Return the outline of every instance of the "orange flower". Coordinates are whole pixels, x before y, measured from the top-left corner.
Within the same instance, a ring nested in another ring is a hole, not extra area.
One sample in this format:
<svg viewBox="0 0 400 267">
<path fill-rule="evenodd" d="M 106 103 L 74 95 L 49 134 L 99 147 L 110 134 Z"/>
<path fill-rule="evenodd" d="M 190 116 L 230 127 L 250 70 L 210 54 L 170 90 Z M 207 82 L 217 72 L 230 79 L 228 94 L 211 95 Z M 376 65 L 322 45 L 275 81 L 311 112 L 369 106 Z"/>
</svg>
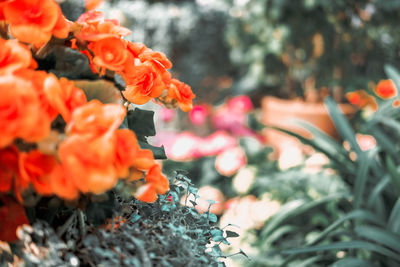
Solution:
<svg viewBox="0 0 400 267">
<path fill-rule="evenodd" d="M 387 79 L 389 80 L 381 80 L 375 88 L 374 91 L 377 96 L 383 99 L 389 99 L 395 97 L 397 94 L 397 89 L 394 83 L 391 79 Z"/>
<path fill-rule="evenodd" d="M 51 155 L 45 155 L 37 150 L 33 150 L 28 153 L 24 152 L 20 153 L 19 160 L 19 172 L 22 179 L 28 182 L 32 183 L 36 191 L 40 194 L 44 195 L 48 195 L 52 194 L 52 189 L 50 183 L 51 173 L 54 168 L 58 164 L 55 157 Z"/>
<path fill-rule="evenodd" d="M 154 156 L 151 150 L 145 149 L 140 149 L 136 136 L 132 131 L 128 129 L 119 129 L 116 133 L 116 156 L 115 165 L 120 178 L 128 178 L 132 180 L 137 180 L 134 178 L 141 178 L 142 174 L 142 171 L 148 170 L 155 164 Z M 136 168 L 134 169 L 129 171 L 130 166 Z"/>
<path fill-rule="evenodd" d="M 128 51 L 126 47 L 126 43 L 119 38 L 115 37 L 108 37 L 95 42 L 90 43 L 88 47 L 94 54 L 93 62 L 95 66 L 96 66 L 100 69 L 100 73 L 102 76 L 105 72 L 105 68 L 114 71 L 123 71 L 124 65 L 128 58 Z"/>
<path fill-rule="evenodd" d="M 134 195 L 134 197 L 141 201 L 146 202 L 155 202 L 157 199 L 157 194 L 153 185 L 151 184 L 145 184 L 139 187 Z"/>
<path fill-rule="evenodd" d="M 21 225 L 26 224 L 30 224 L 26 216 L 24 207 L 21 205 L 11 197 L 7 196 L 0 196 L 0 201 L 3 205 L 0 206 L 0 240 L 8 242 L 12 242 L 18 240 L 16 233 L 17 228 Z"/>
<path fill-rule="evenodd" d="M 375 110 L 379 107 L 378 106 L 374 97 L 368 94 L 363 90 L 357 90 L 359 91 L 350 92 L 346 94 L 346 97 L 348 101 L 352 104 L 357 106 L 361 108 L 370 107 L 374 110 Z"/>
<path fill-rule="evenodd" d="M 10 31 L 13 36 L 22 42 L 29 43 L 40 46 L 48 42 L 53 34 L 58 38 L 67 38 L 69 30 L 69 25 L 62 14 L 59 5 L 53 0 L 15 0 L 6 4 L 3 9 L 5 18 L 10 24 Z"/>
<path fill-rule="evenodd" d="M 191 110 L 193 108 L 192 101 L 195 97 L 189 85 L 186 84 L 176 79 L 171 79 L 170 84 L 168 88 L 168 96 L 174 99 L 176 99 L 182 111 L 186 112 Z"/>
<path fill-rule="evenodd" d="M 392 104 L 393 108 L 399 108 L 400 106 L 400 99 L 395 99 Z"/>
<path fill-rule="evenodd" d="M 36 62 L 32 58 L 30 50 L 25 46 L 21 44 L 16 40 L 6 40 L 0 39 L 0 75 L 10 74 L 17 70 L 27 68 L 36 68 L 37 66 Z"/>
<path fill-rule="evenodd" d="M 115 104 L 110 104 L 104 105 L 100 102 L 96 100 L 92 101 L 74 110 L 71 120 L 67 127 L 67 135 L 70 135 L 59 145 L 59 154 L 64 170 L 65 175 L 67 179 L 72 179 L 77 188 L 82 192 L 86 193 L 89 192 L 97 194 L 102 193 L 110 189 L 114 186 L 118 179 L 117 172 L 114 165 L 116 152 L 116 130 L 121 123 L 125 115 L 125 110 L 122 106 Z"/>
<path fill-rule="evenodd" d="M 65 78 L 62 78 L 58 81 L 55 75 L 49 74 L 44 83 L 44 92 L 48 102 L 51 107 L 59 113 L 60 113 L 64 120 L 67 124 L 71 119 L 72 113 L 74 109 L 81 106 L 87 102 L 84 92 L 80 89 L 74 86 L 74 83 Z"/>
<path fill-rule="evenodd" d="M 11 146 L 0 150 L 0 192 L 8 192 L 10 191 L 12 187 L 13 181 L 16 177 L 18 172 L 18 152 L 15 146 Z"/>
<path fill-rule="evenodd" d="M 77 187 L 74 183 L 73 179 L 68 178 L 66 177 L 64 169 L 62 165 L 56 165 L 53 169 L 50 175 L 50 185 L 53 193 L 60 197 L 64 199 L 70 200 L 75 199 L 79 196 L 79 192 Z"/>
<path fill-rule="evenodd" d="M 135 67 L 133 72 L 129 74 L 129 76 L 125 78 L 127 85 L 125 91 L 122 92 L 125 98 L 129 101 L 133 103 L 138 105 L 145 104 L 153 98 L 159 97 L 164 89 L 165 89 L 165 85 L 162 79 L 161 75 L 159 75 L 155 69 L 150 63 L 144 63 L 140 65 Z"/>
<path fill-rule="evenodd" d="M 68 135 L 76 134 L 84 136 L 87 136 L 91 138 L 95 138 L 105 134 L 111 131 L 112 132 L 118 128 L 122 122 L 125 116 L 126 111 L 121 105 L 117 104 L 108 104 L 104 105 L 99 100 L 93 100 L 78 108 L 76 108 L 72 114 L 72 118 L 70 122 L 67 126 L 66 131 Z"/>
<path fill-rule="evenodd" d="M 148 48 L 138 55 L 138 58 L 142 61 L 140 62 L 145 62 L 147 61 L 152 63 L 157 70 L 161 73 L 162 73 L 173 66 L 170 60 L 168 60 L 164 53 L 158 52 L 156 52 Z"/>
<path fill-rule="evenodd" d="M 149 170 L 149 171 L 146 176 L 145 179 L 148 183 L 152 184 L 155 190 L 158 194 L 165 194 L 169 189 L 169 182 L 167 178 L 162 174 L 160 165 L 156 164 Z"/>
<path fill-rule="evenodd" d="M 0 133 L 0 147 L 4 147 L 8 145 L 16 138 L 21 138 L 29 142 L 37 141 L 45 137 L 50 131 L 50 126 L 51 120 L 37 91 L 38 89 L 33 82 L 38 80 L 29 80 L 19 76 L 6 75 L 8 76 L 0 76 Z"/>
<path fill-rule="evenodd" d="M 76 38 L 81 41 L 98 41 L 105 38 L 114 37 L 120 37 L 128 35 L 132 32 L 128 29 L 119 25 L 118 21 L 109 19 L 105 19 L 104 14 L 99 11 L 90 11 L 81 15 L 76 22 L 73 31 Z"/>
<path fill-rule="evenodd" d="M 133 164 L 137 155 L 137 152 L 140 150 L 136 136 L 131 130 L 127 129 L 120 129 L 116 131 L 116 153 L 115 166 L 119 177 L 124 178 L 129 177 L 129 169 Z"/>
<path fill-rule="evenodd" d="M 0 0 L 0 21 L 5 20 L 4 13 L 4 6 L 8 3 L 12 1 L 15 1 L 13 0 Z"/>
<path fill-rule="evenodd" d="M 112 188 L 116 183 L 118 179 L 116 170 L 114 166 L 115 144 L 115 139 L 113 133 L 109 133 L 92 140 L 89 140 L 78 135 L 71 136 L 61 143 L 59 147 L 59 154 L 64 170 L 66 178 L 71 179 L 78 189 L 84 193 L 91 193 L 100 194 Z"/>
</svg>

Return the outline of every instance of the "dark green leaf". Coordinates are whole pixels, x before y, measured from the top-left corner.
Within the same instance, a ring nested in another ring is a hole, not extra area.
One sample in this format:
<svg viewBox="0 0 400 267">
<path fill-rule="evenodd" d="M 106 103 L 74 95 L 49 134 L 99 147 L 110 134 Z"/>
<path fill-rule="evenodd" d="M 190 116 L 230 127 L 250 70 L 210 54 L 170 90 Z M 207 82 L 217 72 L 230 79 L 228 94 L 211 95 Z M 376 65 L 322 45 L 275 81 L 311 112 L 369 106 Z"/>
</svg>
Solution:
<svg viewBox="0 0 400 267">
<path fill-rule="evenodd" d="M 282 251 L 283 254 L 288 254 L 290 255 L 295 254 L 299 254 L 316 252 L 323 251 L 337 250 L 358 249 L 364 249 L 369 250 L 390 258 L 399 262 L 400 264 L 400 254 L 395 253 L 388 249 L 378 245 L 364 241 L 360 241 L 356 240 L 357 241 L 348 241 L 332 243 L 327 245 L 314 246 L 310 247 L 299 248 Z"/>
<path fill-rule="evenodd" d="M 375 266 L 371 263 L 365 260 L 354 258 L 346 258 L 338 261 L 331 265 L 330 267 L 372 267 Z"/>
<path fill-rule="evenodd" d="M 400 198 L 398 198 L 393 208 L 389 218 L 388 227 L 389 230 L 394 232 L 400 234 Z"/>
<path fill-rule="evenodd" d="M 153 136 L 156 134 L 155 130 L 154 121 L 153 116 L 154 118 L 154 112 L 152 111 L 142 110 L 138 108 L 133 109 L 135 110 L 129 110 L 127 114 L 127 118 L 129 129 L 133 130 L 139 138 L 141 136 Z"/>
<path fill-rule="evenodd" d="M 339 219 L 330 225 L 323 231 L 312 239 L 312 240 L 307 243 L 307 245 L 313 245 L 319 242 L 325 238 L 328 234 L 336 229 L 344 222 L 350 220 L 356 220 L 354 219 L 370 222 L 372 222 L 383 226 L 385 223 L 378 218 L 373 214 L 368 211 L 362 210 L 354 210 L 343 217 Z"/>
<path fill-rule="evenodd" d="M 154 155 L 155 159 L 167 159 L 165 152 L 165 150 L 163 146 L 159 147 L 154 146 L 149 144 L 145 142 L 139 141 L 139 144 L 142 149 L 148 149 L 152 151 Z"/>
<path fill-rule="evenodd" d="M 372 226 L 363 225 L 361 226 L 356 227 L 355 231 L 358 235 L 359 237 L 367 239 L 383 245 L 395 251 L 397 251 L 400 255 L 400 236 L 395 233 L 391 232 L 390 232 L 384 229 Z"/>
<path fill-rule="evenodd" d="M 239 234 L 235 232 L 227 230 L 228 231 L 225 231 L 227 239 L 228 238 L 239 237 Z"/>
</svg>

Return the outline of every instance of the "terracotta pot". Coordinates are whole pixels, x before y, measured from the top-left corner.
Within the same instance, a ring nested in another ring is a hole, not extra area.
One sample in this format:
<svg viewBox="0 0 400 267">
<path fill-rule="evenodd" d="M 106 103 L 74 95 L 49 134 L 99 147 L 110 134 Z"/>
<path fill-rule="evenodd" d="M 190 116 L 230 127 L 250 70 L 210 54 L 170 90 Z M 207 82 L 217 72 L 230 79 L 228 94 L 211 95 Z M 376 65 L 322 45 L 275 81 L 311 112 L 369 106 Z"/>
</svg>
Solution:
<svg viewBox="0 0 400 267">
<path fill-rule="evenodd" d="M 306 121 L 312 124 L 333 138 L 337 138 L 338 134 L 325 106 L 323 103 L 307 103 L 301 100 L 288 100 L 267 96 L 262 99 L 262 119 L 264 124 L 276 126 L 295 132 L 305 137 L 310 138 L 312 137 L 310 133 L 298 126 L 293 121 L 294 119 L 298 119 Z M 299 144 L 298 140 L 288 135 L 272 129 L 264 129 L 264 134 L 269 144 L 281 151 L 283 146 L 288 145 Z M 355 107 L 349 104 L 339 104 L 339 108 L 347 117 L 351 117 L 356 111 Z"/>
</svg>

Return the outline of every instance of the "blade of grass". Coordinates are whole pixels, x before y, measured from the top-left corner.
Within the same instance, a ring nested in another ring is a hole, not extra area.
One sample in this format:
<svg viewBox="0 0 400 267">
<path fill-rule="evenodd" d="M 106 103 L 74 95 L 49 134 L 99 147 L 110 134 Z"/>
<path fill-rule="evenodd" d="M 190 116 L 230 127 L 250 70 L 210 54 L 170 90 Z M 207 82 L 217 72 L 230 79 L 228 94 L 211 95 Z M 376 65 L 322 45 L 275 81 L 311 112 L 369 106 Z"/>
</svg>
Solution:
<svg viewBox="0 0 400 267">
<path fill-rule="evenodd" d="M 329 114 L 337 129 L 342 138 L 348 141 L 353 149 L 357 154 L 361 154 L 362 152 L 357 142 L 355 134 L 349 122 L 345 116 L 342 113 L 333 99 L 329 97 L 326 97 L 324 101 Z"/>
<path fill-rule="evenodd" d="M 332 267 L 362 267 L 373 267 L 375 266 L 371 263 L 365 260 L 354 258 L 346 258 L 338 261 L 331 265 L 329 266 Z"/>
<path fill-rule="evenodd" d="M 354 204 L 356 209 L 359 209 L 361 205 L 363 199 L 364 193 L 365 190 L 368 177 L 368 172 L 371 165 L 371 163 L 374 158 L 375 157 L 378 150 L 373 150 L 367 151 L 369 152 L 360 154 L 360 157 L 358 161 L 359 162 L 359 166 L 357 170 L 355 183 L 354 190 Z"/>
<path fill-rule="evenodd" d="M 400 253 L 400 236 L 394 233 L 381 228 L 366 225 L 362 225 L 355 228 L 355 231 L 359 237 L 367 239 L 383 245 L 391 249 Z"/>
<path fill-rule="evenodd" d="M 260 235 L 265 238 L 271 234 L 273 230 L 274 230 L 284 222 L 304 213 L 307 211 L 320 205 L 322 205 L 331 201 L 336 201 L 339 199 L 343 199 L 349 197 L 348 194 L 334 194 L 320 199 L 308 202 L 301 200 L 297 200 L 290 202 L 282 207 L 281 211 L 271 218 L 270 219 Z"/>
<path fill-rule="evenodd" d="M 389 230 L 394 232 L 400 234 L 400 198 L 398 198 L 391 212 L 388 223 L 388 228 Z"/>
<path fill-rule="evenodd" d="M 308 246 L 314 245 L 323 240 L 328 234 L 336 229 L 346 221 L 355 219 L 374 223 L 378 225 L 384 226 L 385 225 L 384 221 L 383 221 L 370 212 L 365 210 L 355 210 L 351 212 L 350 212 L 330 225 L 322 232 L 317 236 L 306 244 Z"/>
<path fill-rule="evenodd" d="M 354 241 L 347 241 L 332 243 L 328 245 L 323 245 L 308 247 L 292 249 L 282 251 L 283 254 L 291 255 L 295 254 L 299 254 L 317 252 L 333 250 L 337 250 L 360 249 L 364 249 L 375 252 L 382 255 L 390 258 L 399 262 L 400 264 L 400 254 L 394 252 L 384 247 L 369 242 L 356 240 Z"/>
</svg>

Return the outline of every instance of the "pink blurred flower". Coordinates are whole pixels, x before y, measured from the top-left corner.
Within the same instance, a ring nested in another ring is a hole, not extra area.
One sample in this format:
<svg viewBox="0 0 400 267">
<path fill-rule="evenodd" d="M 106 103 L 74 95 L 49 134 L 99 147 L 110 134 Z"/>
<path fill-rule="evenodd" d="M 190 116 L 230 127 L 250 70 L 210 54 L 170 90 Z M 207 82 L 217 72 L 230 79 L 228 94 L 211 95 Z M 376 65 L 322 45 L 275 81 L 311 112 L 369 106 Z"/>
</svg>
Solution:
<svg viewBox="0 0 400 267">
<path fill-rule="evenodd" d="M 161 108 L 160 113 L 159 112 L 160 116 L 160 117 L 163 122 L 170 122 L 175 116 L 175 110 L 166 108 L 162 107 L 164 108 Z"/>
<path fill-rule="evenodd" d="M 237 96 L 229 100 L 227 104 L 228 104 L 228 109 L 235 112 L 236 113 L 245 113 L 250 111 L 253 110 L 253 105 L 249 97 L 245 95 L 240 95 L 242 96 Z"/>
<path fill-rule="evenodd" d="M 184 132 L 177 135 L 172 142 L 171 148 L 167 153 L 167 157 L 173 160 L 180 161 L 190 160 L 195 158 L 200 157 L 199 148 L 201 142 L 201 138 L 189 132 Z"/>
<path fill-rule="evenodd" d="M 370 135 L 356 134 L 356 139 L 361 149 L 361 150 L 366 151 L 371 149 L 375 147 L 376 145 L 376 141 L 374 137 Z"/>
<path fill-rule="evenodd" d="M 234 147 L 237 145 L 236 139 L 230 135 L 223 131 L 218 131 L 214 133 L 203 139 L 200 146 L 199 147 L 199 151 L 202 156 L 208 156 L 215 155 L 229 148 Z"/>
<path fill-rule="evenodd" d="M 233 111 L 226 106 L 224 106 L 220 108 L 213 114 L 212 119 L 212 121 L 214 128 L 218 130 L 235 131 L 235 129 L 246 128 L 245 123 L 246 125 L 246 114 L 244 113 L 237 113 Z"/>
<path fill-rule="evenodd" d="M 201 125 L 205 123 L 209 114 L 209 109 L 207 105 L 195 105 L 191 111 L 190 110 L 189 116 L 191 123 L 195 125 Z"/>
<path fill-rule="evenodd" d="M 215 163 L 216 170 L 222 175 L 226 176 L 230 176 L 236 173 L 240 168 L 246 164 L 246 155 L 244 151 L 239 147 L 233 147 L 235 148 L 230 148 L 217 155 Z"/>
</svg>

